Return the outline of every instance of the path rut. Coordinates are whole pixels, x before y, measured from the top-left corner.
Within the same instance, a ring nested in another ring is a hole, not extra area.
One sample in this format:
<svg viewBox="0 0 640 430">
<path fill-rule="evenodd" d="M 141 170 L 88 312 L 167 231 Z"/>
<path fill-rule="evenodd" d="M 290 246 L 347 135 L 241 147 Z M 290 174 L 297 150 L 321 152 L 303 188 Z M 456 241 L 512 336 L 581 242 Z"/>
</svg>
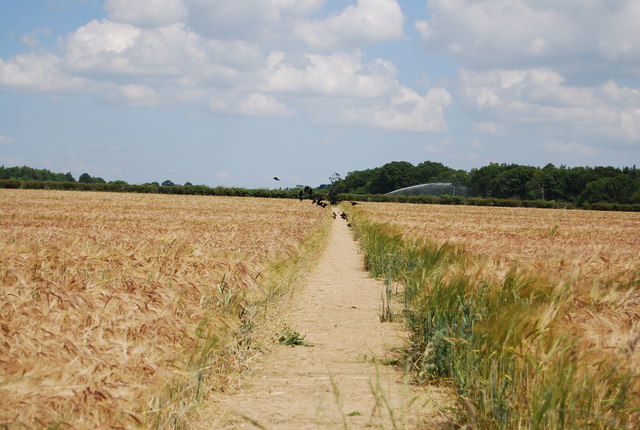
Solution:
<svg viewBox="0 0 640 430">
<path fill-rule="evenodd" d="M 403 346 L 404 334 L 398 323 L 380 323 L 381 294 L 384 284 L 370 278 L 364 268 L 364 263 L 347 223 L 338 218 L 333 224 L 327 246 L 316 267 L 293 298 L 291 305 L 282 319 L 291 329 L 300 332 L 312 346 L 289 346 L 274 344 L 270 353 L 254 365 L 239 390 L 218 402 L 223 411 L 218 417 L 215 429 L 284 429 L 435 428 L 445 425 L 447 420 L 441 411 L 447 403 L 445 394 L 437 388 L 419 389 L 411 384 L 408 376 L 401 370 L 385 364 L 394 358 L 394 350 Z"/>
</svg>

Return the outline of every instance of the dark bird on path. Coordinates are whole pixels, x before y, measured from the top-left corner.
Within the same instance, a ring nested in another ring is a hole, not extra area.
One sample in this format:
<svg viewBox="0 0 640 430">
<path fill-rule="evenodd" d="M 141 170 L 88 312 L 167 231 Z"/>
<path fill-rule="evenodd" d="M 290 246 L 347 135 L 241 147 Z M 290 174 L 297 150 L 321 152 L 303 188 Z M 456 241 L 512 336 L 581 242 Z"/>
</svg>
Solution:
<svg viewBox="0 0 640 430">
<path fill-rule="evenodd" d="M 350 223 L 347 224 L 348 227 L 352 227 L 352 224 Z"/>
<path fill-rule="evenodd" d="M 277 177 L 272 178 L 277 181 L 279 181 L 281 180 Z"/>
<path fill-rule="evenodd" d="M 333 219 L 336 219 L 336 213 L 334 212 L 332 213 Z"/>
<path fill-rule="evenodd" d="M 354 206 L 360 204 L 357 202 L 351 202 L 351 205 Z"/>
<path fill-rule="evenodd" d="M 348 215 L 346 213 L 342 212 L 340 215 L 342 219 L 347 220 L 348 220 Z"/>
</svg>

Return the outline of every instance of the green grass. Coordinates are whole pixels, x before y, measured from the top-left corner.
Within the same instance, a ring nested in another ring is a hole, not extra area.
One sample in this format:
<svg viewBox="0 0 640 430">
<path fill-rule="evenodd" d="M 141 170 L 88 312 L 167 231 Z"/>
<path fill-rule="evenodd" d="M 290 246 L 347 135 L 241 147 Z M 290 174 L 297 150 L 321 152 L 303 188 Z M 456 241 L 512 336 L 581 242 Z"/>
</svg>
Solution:
<svg viewBox="0 0 640 430">
<path fill-rule="evenodd" d="M 458 401 L 459 424 L 482 429 L 621 429 L 638 427 L 637 391 L 639 387 L 637 376 L 631 373 L 628 364 L 619 356 L 596 354 L 579 346 L 578 338 L 566 330 L 566 314 L 572 306 L 572 285 L 551 285 L 542 278 L 521 275 L 515 270 L 497 284 L 473 276 L 466 268 L 470 258 L 453 246 L 405 240 L 394 226 L 368 222 L 355 209 L 349 214 L 365 256 L 366 266 L 373 276 L 404 283 L 404 319 L 411 333 L 410 361 L 417 379 L 425 383 L 438 382 L 454 386 Z"/>
</svg>

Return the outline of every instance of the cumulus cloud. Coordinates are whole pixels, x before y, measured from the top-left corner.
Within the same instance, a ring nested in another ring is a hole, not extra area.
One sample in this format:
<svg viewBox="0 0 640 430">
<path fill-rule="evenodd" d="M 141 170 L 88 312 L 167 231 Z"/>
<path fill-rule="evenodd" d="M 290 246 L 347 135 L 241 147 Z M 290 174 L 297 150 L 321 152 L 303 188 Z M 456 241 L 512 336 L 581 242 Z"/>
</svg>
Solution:
<svg viewBox="0 0 640 430">
<path fill-rule="evenodd" d="M 346 46 L 359 46 L 360 44 L 395 39 L 403 37 L 404 16 L 396 0 L 358 0 L 357 5 L 347 7 L 342 13 L 319 20 L 302 22 L 295 28 L 295 34 L 307 43 L 311 48 L 323 50 L 332 49 L 342 49 Z"/>
<path fill-rule="evenodd" d="M 362 65 L 360 54 L 335 53 L 330 55 L 312 54 L 305 54 L 294 56 L 288 56 L 283 52 L 273 52 L 267 60 L 267 72 L 264 86 L 265 90 L 277 92 L 300 92 L 304 93 L 348 97 L 358 97 L 367 98 L 380 97 L 395 87 L 397 71 L 392 64 L 381 59 L 377 59 L 370 64 Z"/>
<path fill-rule="evenodd" d="M 565 73 L 585 74 L 594 72 L 587 65 L 595 66 L 598 72 L 608 77 L 631 76 L 638 77 L 640 52 L 640 4 L 635 0 L 622 0 L 613 2 L 576 0 L 550 1 L 518 0 L 429 0 L 428 5 L 432 17 L 415 23 L 425 45 L 429 51 L 448 54 L 460 59 L 467 67 L 500 68 L 553 66 L 558 67 Z"/>
<path fill-rule="evenodd" d="M 305 19 L 322 8 L 325 0 L 245 0 L 241 1 L 215 0 L 184 0 L 190 12 L 187 21 L 188 25 L 199 33 L 207 37 L 222 39 L 241 39 L 265 45 L 290 38 L 292 30 L 298 21 Z"/>
<path fill-rule="evenodd" d="M 430 90 L 423 96 L 406 87 L 400 87 L 395 95 L 387 103 L 376 103 L 370 106 L 343 110 L 343 118 L 346 123 L 362 125 L 391 130 L 404 130 L 428 132 L 440 132 L 447 129 L 447 124 L 444 115 L 444 111 L 451 103 L 451 97 L 448 91 L 443 88 L 435 88 Z"/>
<path fill-rule="evenodd" d="M 197 106 L 218 113 L 254 116 L 284 116 L 304 112 L 316 121 L 418 131 L 439 131 L 445 129 L 444 111 L 452 101 L 449 93 L 441 87 L 420 94 L 399 83 L 396 65 L 381 58 L 364 61 L 360 45 L 403 37 L 404 17 L 396 0 L 359 0 L 338 13 L 319 19 L 311 18 L 322 12 L 325 0 L 244 0 L 240 2 L 217 0 L 141 0 L 132 3 L 124 0 L 108 0 L 103 4 L 109 18 L 87 22 L 60 40 L 56 52 L 35 47 L 31 52 L 0 61 L 0 85 L 9 88 L 42 91 L 92 94 L 103 103 L 134 106 Z"/>
<path fill-rule="evenodd" d="M 106 0 L 104 7 L 109 13 L 110 18 L 115 21 L 141 26 L 160 26 L 182 21 L 188 16 L 188 10 L 183 0 L 138 0 L 134 1 L 126 0 Z"/>
<path fill-rule="evenodd" d="M 62 59 L 51 53 L 45 52 L 43 53 L 35 53 L 21 54 L 5 61 L 0 58 L 0 86 L 11 88 L 40 91 L 61 91 L 78 90 L 82 88 L 86 82 L 83 78 L 70 75 L 65 71 Z"/>
<path fill-rule="evenodd" d="M 599 87 L 583 87 L 566 85 L 563 76 L 548 69 L 528 69 L 526 70 L 497 70 L 485 72 L 462 70 L 460 74 L 461 90 L 463 99 L 471 110 L 473 115 L 485 119 L 480 124 L 498 124 L 515 126 L 530 125 L 538 126 L 542 129 L 571 130 L 574 134 L 617 138 L 631 142 L 640 142 L 640 90 L 619 86 L 612 80 Z M 493 126 L 484 126 L 487 131 Z"/>
</svg>

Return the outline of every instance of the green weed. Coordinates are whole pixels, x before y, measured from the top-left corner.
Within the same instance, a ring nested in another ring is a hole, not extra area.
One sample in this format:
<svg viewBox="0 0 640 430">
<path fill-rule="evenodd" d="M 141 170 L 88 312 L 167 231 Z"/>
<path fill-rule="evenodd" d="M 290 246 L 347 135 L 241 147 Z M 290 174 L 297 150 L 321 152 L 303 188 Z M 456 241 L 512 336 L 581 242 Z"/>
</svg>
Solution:
<svg viewBox="0 0 640 430">
<path fill-rule="evenodd" d="M 277 334 L 278 338 L 278 343 L 289 346 L 313 346 L 313 345 L 304 340 L 305 336 L 300 334 L 299 332 L 291 329 L 286 325 L 285 325 L 281 332 Z"/>
</svg>

